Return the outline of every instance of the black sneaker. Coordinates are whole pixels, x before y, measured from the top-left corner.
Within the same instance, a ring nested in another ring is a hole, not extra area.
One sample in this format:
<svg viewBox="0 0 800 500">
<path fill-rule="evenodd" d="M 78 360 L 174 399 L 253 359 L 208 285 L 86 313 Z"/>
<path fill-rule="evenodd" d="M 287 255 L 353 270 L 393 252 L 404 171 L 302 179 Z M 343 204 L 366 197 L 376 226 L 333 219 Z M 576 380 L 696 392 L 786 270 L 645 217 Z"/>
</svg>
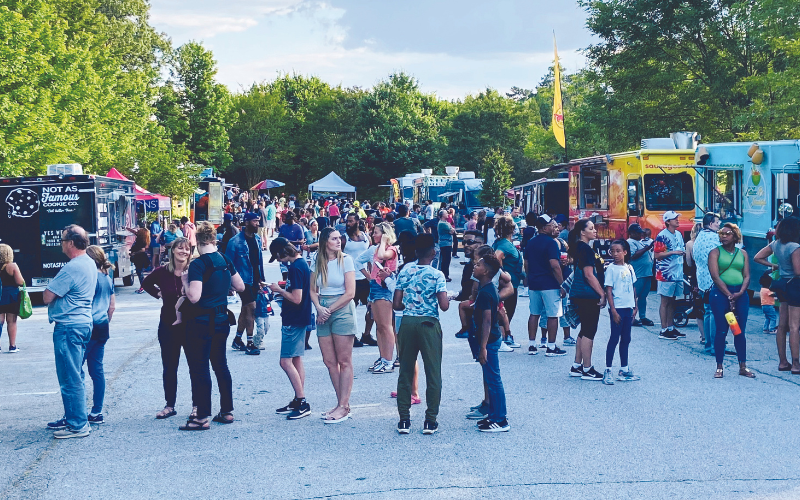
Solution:
<svg viewBox="0 0 800 500">
<path fill-rule="evenodd" d="M 377 346 L 377 340 L 368 335 L 366 336 L 362 336 L 361 341 L 364 346 Z"/>
<path fill-rule="evenodd" d="M 583 380 L 598 381 L 602 381 L 603 375 L 595 370 L 593 366 L 588 371 L 584 371 L 581 379 Z"/>
<path fill-rule="evenodd" d="M 299 406 L 292 411 L 287 416 L 287 420 L 294 420 L 302 418 L 307 416 L 311 414 L 310 406 L 307 402 L 299 403 Z"/>
<path fill-rule="evenodd" d="M 87 418 L 89 423 L 101 424 L 104 423 L 104 417 L 102 413 L 95 415 L 89 414 Z"/>
<path fill-rule="evenodd" d="M 364 345 L 361 341 L 361 340 L 354 336 L 354 341 L 353 346 L 354 348 L 363 347 Z"/>
<path fill-rule="evenodd" d="M 397 427 L 397 432 L 400 434 L 410 434 L 411 424 L 410 420 L 405 419 L 399 421 Z"/>
<path fill-rule="evenodd" d="M 673 340 L 677 340 L 679 336 L 675 335 L 672 331 L 661 331 L 658 337 L 661 339 Z"/>
<path fill-rule="evenodd" d="M 551 357 L 562 356 L 566 355 L 566 351 L 557 346 L 553 349 L 547 348 L 545 355 L 547 357 Z"/>
<path fill-rule="evenodd" d="M 275 410 L 276 414 L 286 415 L 290 414 L 295 410 L 299 408 L 301 404 L 299 400 L 293 399 L 289 404 L 284 407 Z"/>
<path fill-rule="evenodd" d="M 248 355 L 260 355 L 260 349 L 253 344 L 252 342 L 248 342 L 245 349 L 245 353 Z"/>
<path fill-rule="evenodd" d="M 432 422 L 428 420 L 425 420 L 423 429 L 422 433 L 427 435 L 435 433 L 438 429 L 438 423 L 436 422 Z"/>
<path fill-rule="evenodd" d="M 501 421 L 497 422 L 493 422 L 487 421 L 478 425 L 479 431 L 484 432 L 494 433 L 501 432 L 507 432 L 510 430 L 510 426 L 506 418 Z"/>
<path fill-rule="evenodd" d="M 480 427 L 480 426 L 484 425 L 488 425 L 490 422 L 490 421 L 487 415 L 486 417 L 476 422 L 476 426 Z"/>
<path fill-rule="evenodd" d="M 534 345 L 530 345 L 528 349 L 528 355 L 536 355 L 538 354 L 538 350 Z"/>
<path fill-rule="evenodd" d="M 67 426 L 66 419 L 67 418 L 63 417 L 61 419 L 51 422 L 47 423 L 47 428 L 52 430 L 56 430 L 65 429 Z"/>
<path fill-rule="evenodd" d="M 683 338 L 686 337 L 686 334 L 682 333 L 678 330 L 674 328 L 672 328 L 671 331 L 675 336 L 679 338 Z"/>
<path fill-rule="evenodd" d="M 242 340 L 241 337 L 237 336 L 238 337 L 235 337 L 231 345 L 232 349 L 237 350 L 245 351 L 247 346 L 246 345 Z"/>
<path fill-rule="evenodd" d="M 583 371 L 582 366 L 578 367 L 577 367 L 572 366 L 570 370 L 570 377 L 582 377 L 583 375 Z"/>
</svg>

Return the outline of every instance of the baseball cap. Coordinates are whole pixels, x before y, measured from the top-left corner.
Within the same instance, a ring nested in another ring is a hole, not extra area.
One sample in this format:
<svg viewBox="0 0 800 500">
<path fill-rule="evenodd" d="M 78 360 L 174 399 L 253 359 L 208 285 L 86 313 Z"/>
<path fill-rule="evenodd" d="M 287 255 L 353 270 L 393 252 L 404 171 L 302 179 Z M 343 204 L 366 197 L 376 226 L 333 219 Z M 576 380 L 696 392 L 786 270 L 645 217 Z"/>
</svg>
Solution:
<svg viewBox="0 0 800 500">
<path fill-rule="evenodd" d="M 281 237 L 277 237 L 269 244 L 269 249 L 271 256 L 268 262 L 273 262 L 277 259 L 277 255 L 282 252 L 284 248 L 292 244 L 285 238 Z"/>
<path fill-rule="evenodd" d="M 681 215 L 674 211 L 670 210 L 664 213 L 663 217 L 663 221 L 666 222 L 670 220 L 676 219 Z"/>
<path fill-rule="evenodd" d="M 557 222 L 560 224 L 565 224 L 568 220 L 566 216 L 562 214 L 558 214 L 555 218 L 556 222 Z"/>
<path fill-rule="evenodd" d="M 245 213 L 243 218 L 244 222 L 248 222 L 249 221 L 259 219 L 259 215 L 253 212 L 248 212 L 246 213 Z"/>
<path fill-rule="evenodd" d="M 225 213 L 224 216 L 224 220 L 227 221 L 232 221 L 233 219 L 233 215 L 229 213 Z"/>
<path fill-rule="evenodd" d="M 537 218 L 537 227 L 543 227 L 549 224 L 554 220 L 549 216 L 550 215 L 544 214 Z"/>
<path fill-rule="evenodd" d="M 643 233 L 643 229 L 638 223 L 634 223 L 629 226 L 628 230 L 628 234 L 635 233 Z"/>
</svg>

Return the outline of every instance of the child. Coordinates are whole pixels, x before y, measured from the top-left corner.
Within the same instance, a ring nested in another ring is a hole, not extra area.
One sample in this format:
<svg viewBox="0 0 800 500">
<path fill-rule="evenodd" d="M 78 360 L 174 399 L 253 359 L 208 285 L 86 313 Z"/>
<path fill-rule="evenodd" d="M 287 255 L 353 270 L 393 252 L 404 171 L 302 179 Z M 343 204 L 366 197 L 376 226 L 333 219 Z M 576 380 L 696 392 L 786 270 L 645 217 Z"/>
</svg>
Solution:
<svg viewBox="0 0 800 500">
<path fill-rule="evenodd" d="M 605 273 L 605 286 L 609 312 L 611 320 L 610 324 L 611 334 L 606 351 L 606 368 L 602 381 L 606 385 L 614 385 L 612 369 L 614 354 L 618 342 L 621 366 L 617 379 L 621 381 L 635 381 L 641 378 L 634 375 L 628 364 L 628 348 L 630 343 L 632 322 L 637 310 L 635 293 L 633 285 L 637 278 L 630 263 L 630 248 L 627 241 L 621 239 L 612 242 L 609 252 L 613 260 L 612 264 L 608 267 Z"/>
<path fill-rule="evenodd" d="M 271 296 L 265 290 L 260 290 L 256 297 L 254 314 L 255 318 L 256 332 L 253 339 L 253 343 L 259 349 L 253 349 L 246 351 L 246 354 L 256 355 L 260 354 L 260 350 L 264 349 L 263 344 L 263 340 L 269 330 L 269 317 L 274 315 L 271 305 Z"/>
<path fill-rule="evenodd" d="M 272 241 L 269 248 L 271 256 L 270 262 L 278 260 L 288 268 L 285 289 L 274 283 L 268 286 L 273 292 L 282 295 L 281 318 L 282 322 L 281 337 L 280 365 L 289 379 L 295 394 L 294 399 L 286 406 L 276 410 L 277 414 L 286 415 L 289 420 L 300 419 L 310 414 L 310 406 L 305 398 L 304 389 L 305 373 L 302 358 L 305 352 L 306 331 L 311 319 L 310 279 L 311 275 L 310 268 L 301 254 L 286 238 L 279 237 Z"/>
<path fill-rule="evenodd" d="M 398 412 L 400 419 L 396 430 L 401 434 L 409 434 L 411 426 L 410 415 L 412 385 L 417 357 L 421 352 L 426 376 L 426 399 L 428 405 L 422 434 L 434 434 L 438 429 L 437 419 L 441 397 L 442 332 L 439 320 L 439 307 L 443 311 L 448 311 L 449 305 L 444 274 L 430 266 L 436 255 L 433 235 L 425 233 L 417 236 L 415 242 L 417 262 L 404 267 L 398 276 L 393 299 L 393 309 L 403 311 L 403 318 L 397 338 L 399 350 L 400 370 L 397 391 Z"/>
<path fill-rule="evenodd" d="M 506 417 L 506 402 L 504 390 L 500 375 L 498 351 L 502 342 L 502 336 L 498 320 L 499 295 L 491 279 L 498 273 L 500 266 L 498 259 L 491 253 L 481 258 L 474 266 L 473 275 L 478 281 L 479 289 L 475 300 L 473 317 L 476 341 L 478 341 L 478 351 L 477 360 L 482 365 L 484 382 L 489 394 L 489 405 L 487 417 L 477 422 L 478 429 L 482 432 L 506 432 L 511 429 Z"/>
<path fill-rule="evenodd" d="M 760 295 L 762 310 L 764 317 L 764 321 L 763 332 L 766 334 L 776 334 L 779 316 L 775 306 L 775 296 L 773 292 L 767 288 L 760 288 Z"/>
</svg>

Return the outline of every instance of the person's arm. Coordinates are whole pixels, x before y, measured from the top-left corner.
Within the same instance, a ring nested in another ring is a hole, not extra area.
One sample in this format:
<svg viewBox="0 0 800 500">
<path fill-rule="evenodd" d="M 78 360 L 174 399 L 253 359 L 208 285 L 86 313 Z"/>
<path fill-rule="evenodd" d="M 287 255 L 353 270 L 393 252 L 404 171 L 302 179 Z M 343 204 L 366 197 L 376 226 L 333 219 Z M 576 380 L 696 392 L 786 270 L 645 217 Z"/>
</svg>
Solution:
<svg viewBox="0 0 800 500">
<path fill-rule="evenodd" d="M 449 304 L 450 302 L 446 291 L 438 292 L 436 295 L 439 307 L 443 311 L 447 311 L 449 308 Z"/>
<path fill-rule="evenodd" d="M 111 321 L 113 314 L 115 310 L 115 304 L 116 302 L 114 293 L 112 293 L 110 297 L 110 301 L 109 306 L 107 313 L 109 321 Z"/>
<path fill-rule="evenodd" d="M 769 268 L 773 270 L 778 269 L 779 265 L 768 260 L 773 253 L 772 246 L 768 245 L 758 251 L 754 257 L 754 261 L 759 264 Z M 792 255 L 794 256 L 794 252 Z M 793 260 L 794 263 L 794 257 Z"/>
<path fill-rule="evenodd" d="M 492 311 L 488 309 L 484 309 L 479 314 L 479 310 L 475 310 L 474 314 L 476 315 L 480 314 L 481 322 L 481 330 L 479 335 L 481 348 L 478 356 L 478 360 L 481 365 L 485 365 L 487 361 L 487 346 L 492 324 Z"/>
<path fill-rule="evenodd" d="M 57 298 L 61 297 L 57 295 L 48 289 L 46 289 L 43 293 L 43 301 L 45 305 L 49 305 L 52 302 Z"/>
<path fill-rule="evenodd" d="M 741 286 L 740 291 L 735 294 L 736 298 L 740 297 L 747 292 L 750 282 L 750 275 L 749 262 L 748 255 L 744 249 L 740 249 L 741 253 L 743 254 L 744 262 L 744 266 L 742 272 L 743 278 L 743 282 Z"/>
<path fill-rule="evenodd" d="M 501 250 L 495 250 L 495 255 L 499 262 L 502 269 L 504 263 L 505 253 Z"/>
<path fill-rule="evenodd" d="M 725 283 L 721 280 L 720 276 L 718 260 L 719 258 L 719 248 L 714 248 L 709 254 L 708 264 L 709 272 L 714 283 L 723 295 L 730 300 L 734 297 L 728 289 Z"/>
<path fill-rule="evenodd" d="M 12 263 L 7 266 L 7 269 L 9 266 L 12 272 L 8 274 L 10 274 L 14 279 L 17 286 L 21 286 L 25 285 L 24 279 L 18 266 L 16 263 Z M 5 270 L 8 271 L 8 269 Z"/>
<path fill-rule="evenodd" d="M 601 308 L 605 306 L 606 302 L 606 295 L 596 276 L 594 274 L 594 269 L 592 265 L 589 265 L 582 268 L 584 274 L 584 278 L 586 282 L 600 297 L 599 304 Z"/>
<path fill-rule="evenodd" d="M 388 237 L 385 235 L 383 235 L 379 245 L 375 252 L 375 255 L 377 259 L 386 261 L 391 260 L 396 257 L 397 254 L 395 248 L 388 244 Z"/>
<path fill-rule="evenodd" d="M 621 318 L 616 310 L 614 303 L 613 296 L 613 287 L 606 285 L 605 289 L 609 311 L 609 313 L 614 323 L 618 324 L 621 322 Z"/>
<path fill-rule="evenodd" d="M 501 301 L 506 299 L 510 297 L 514 294 L 514 288 L 511 282 L 510 274 L 504 271 L 500 270 L 501 275 L 498 281 L 498 294 Z M 476 281 L 476 287 L 478 284 Z"/>
<path fill-rule="evenodd" d="M 403 297 L 404 293 L 402 289 L 396 288 L 394 292 L 392 304 L 394 310 L 401 311 L 405 309 L 403 302 Z"/>
<path fill-rule="evenodd" d="M 791 256 L 794 274 L 796 275 L 800 275 L 800 252 L 798 252 L 799 248 L 792 252 Z"/>
<path fill-rule="evenodd" d="M 643 256 L 653 248 L 654 242 L 652 242 L 648 245 L 643 247 L 637 251 L 632 254 L 631 259 L 633 260 L 637 260 Z"/>
<path fill-rule="evenodd" d="M 192 303 L 196 303 L 200 300 L 202 293 L 202 281 L 190 281 L 188 286 L 184 286 L 185 294 L 188 300 Z"/>
<path fill-rule="evenodd" d="M 471 293 L 469 298 L 469 302 L 473 304 L 476 299 L 477 295 L 478 288 L 479 290 L 479 286 L 478 282 L 473 280 L 473 284 Z"/>
<path fill-rule="evenodd" d="M 559 260 L 555 259 L 550 259 L 549 262 L 551 267 L 551 271 L 557 282 L 559 286 L 564 282 L 561 266 Z"/>
<path fill-rule="evenodd" d="M 241 292 L 245 290 L 245 285 L 239 273 L 235 273 L 237 274 L 232 274 L 231 279 L 231 285 L 234 290 L 238 292 Z"/>
<path fill-rule="evenodd" d="M 157 299 L 162 299 L 160 288 L 157 283 L 157 279 L 159 279 L 164 272 L 164 268 L 157 268 L 157 269 L 145 277 L 144 281 L 142 283 L 142 287 L 148 294 Z"/>
<path fill-rule="evenodd" d="M 692 255 L 694 241 L 689 241 L 686 245 L 686 249 L 685 256 L 684 256 L 686 264 L 691 267 L 693 264 L 693 253 Z"/>
</svg>

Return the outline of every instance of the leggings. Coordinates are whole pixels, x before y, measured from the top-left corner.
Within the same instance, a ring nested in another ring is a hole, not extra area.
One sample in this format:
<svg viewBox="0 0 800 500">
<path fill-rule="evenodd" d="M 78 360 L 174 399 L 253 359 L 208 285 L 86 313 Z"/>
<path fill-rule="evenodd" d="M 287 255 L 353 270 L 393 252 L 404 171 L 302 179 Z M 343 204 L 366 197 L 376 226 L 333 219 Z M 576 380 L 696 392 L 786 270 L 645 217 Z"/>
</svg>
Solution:
<svg viewBox="0 0 800 500">
<path fill-rule="evenodd" d="M 178 379 L 178 370 L 180 362 L 180 354 L 185 342 L 186 334 L 185 324 L 173 325 L 160 321 L 158 327 L 158 340 L 161 348 L 162 374 L 164 393 L 166 402 L 166 406 L 174 408 L 176 403 Z"/>
<path fill-rule="evenodd" d="M 612 318 L 610 322 L 610 336 L 606 350 L 606 367 L 611 368 L 613 364 L 614 353 L 619 342 L 619 353 L 621 366 L 628 366 L 628 350 L 631 339 L 631 331 L 633 316 L 633 308 L 621 308 L 616 310 L 620 317 L 620 322 L 618 325 Z"/>
<path fill-rule="evenodd" d="M 506 310 L 509 322 L 510 323 L 513 318 L 515 311 L 517 307 L 518 297 L 518 288 L 514 288 L 513 294 L 509 297 L 503 300 L 503 304 Z"/>
<path fill-rule="evenodd" d="M 713 313 L 716 328 L 714 342 L 715 355 L 717 364 L 722 364 L 725 352 L 725 342 L 729 327 L 724 315 L 730 311 L 729 300 L 714 285 L 711 290 L 709 300 L 709 304 Z M 749 295 L 744 292 L 735 303 L 735 315 L 742 333 L 738 335 L 734 335 L 734 344 L 739 362 L 743 364 L 746 360 L 746 342 L 745 333 L 749 310 Z M 732 293 L 738 292 L 742 286 L 727 285 L 728 290 Z"/>
<path fill-rule="evenodd" d="M 579 338 L 586 338 L 593 341 L 597 331 L 600 312 L 600 308 L 598 302 L 600 298 L 594 298 L 590 299 L 584 298 L 570 298 L 570 300 L 577 309 L 577 313 L 580 320 L 580 328 Z"/>
</svg>

